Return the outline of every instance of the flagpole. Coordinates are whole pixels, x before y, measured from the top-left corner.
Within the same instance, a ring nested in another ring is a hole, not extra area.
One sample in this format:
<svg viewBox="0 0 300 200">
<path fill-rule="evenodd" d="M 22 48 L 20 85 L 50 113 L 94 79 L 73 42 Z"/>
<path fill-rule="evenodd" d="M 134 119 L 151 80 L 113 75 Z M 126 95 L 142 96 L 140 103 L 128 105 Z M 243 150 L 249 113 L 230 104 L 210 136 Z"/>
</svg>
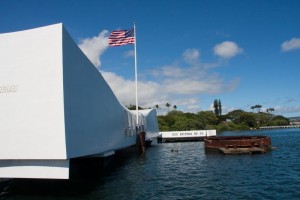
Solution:
<svg viewBox="0 0 300 200">
<path fill-rule="evenodd" d="M 136 106 L 136 124 L 138 127 L 139 123 L 139 119 L 138 106 L 138 88 L 137 73 L 137 60 L 136 45 L 136 24 L 134 21 L 134 35 L 135 39 L 134 46 L 135 67 L 135 90 Z"/>
</svg>

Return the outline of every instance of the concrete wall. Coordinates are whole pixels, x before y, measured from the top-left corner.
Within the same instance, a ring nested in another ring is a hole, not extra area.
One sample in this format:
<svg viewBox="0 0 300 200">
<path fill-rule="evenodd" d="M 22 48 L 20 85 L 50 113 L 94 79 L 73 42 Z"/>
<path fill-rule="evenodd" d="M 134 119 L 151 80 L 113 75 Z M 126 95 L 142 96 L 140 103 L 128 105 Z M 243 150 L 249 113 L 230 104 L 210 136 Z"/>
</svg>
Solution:
<svg viewBox="0 0 300 200">
<path fill-rule="evenodd" d="M 126 136 L 124 133 L 126 126 L 124 119 L 126 112 L 125 108 L 120 104 L 109 86 L 98 71 L 88 59 L 81 51 L 64 29 L 63 34 L 63 66 L 64 100 L 67 152 L 67 157 L 69 158 L 95 154 L 120 148 L 129 146 L 135 143 L 135 137 L 131 136 Z"/>
<path fill-rule="evenodd" d="M 145 117 L 145 123 L 146 133 L 145 140 L 148 140 L 157 137 L 159 133 L 158 134 L 159 126 L 158 128 L 157 114 L 156 109 L 151 109 L 149 110 L 140 110 L 141 115 Z"/>
<path fill-rule="evenodd" d="M 2 89 L 0 94 L 0 159 L 66 159 L 64 115 L 62 63 L 62 25 L 54 25 L 46 27 L 0 35 L 0 86 Z M 10 88 L 13 88 L 9 91 L 2 88 Z"/>
<path fill-rule="evenodd" d="M 130 146 L 136 143 L 135 115 L 119 103 L 109 86 L 98 71 L 81 51 L 61 24 L 49 26 L 30 30 L 0 35 L 0 177 L 11 178 L 57 178 L 68 179 L 69 159 L 83 156 L 108 155 L 115 150 Z M 146 125 L 146 140 L 158 136 L 158 128 L 155 111 L 148 110 L 143 112 L 140 123 Z"/>
</svg>

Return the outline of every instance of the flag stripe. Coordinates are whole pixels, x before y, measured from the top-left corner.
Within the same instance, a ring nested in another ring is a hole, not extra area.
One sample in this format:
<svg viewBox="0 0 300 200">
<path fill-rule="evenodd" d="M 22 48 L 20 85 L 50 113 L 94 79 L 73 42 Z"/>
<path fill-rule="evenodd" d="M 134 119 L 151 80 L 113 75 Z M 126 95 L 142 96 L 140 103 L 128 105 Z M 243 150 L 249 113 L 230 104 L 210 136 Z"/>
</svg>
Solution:
<svg viewBox="0 0 300 200">
<path fill-rule="evenodd" d="M 127 30 L 118 30 L 112 31 L 109 37 L 109 46 L 120 46 L 128 44 L 133 44 L 135 43 L 134 30 L 135 29 L 129 29 Z"/>
</svg>

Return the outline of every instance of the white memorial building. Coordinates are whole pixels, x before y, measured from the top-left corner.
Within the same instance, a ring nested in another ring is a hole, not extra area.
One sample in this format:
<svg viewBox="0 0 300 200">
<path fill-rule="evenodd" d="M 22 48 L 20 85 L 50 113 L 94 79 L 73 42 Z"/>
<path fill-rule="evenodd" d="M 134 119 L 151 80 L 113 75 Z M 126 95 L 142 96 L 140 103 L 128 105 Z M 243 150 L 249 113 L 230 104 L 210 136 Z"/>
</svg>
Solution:
<svg viewBox="0 0 300 200">
<path fill-rule="evenodd" d="M 70 159 L 88 156 L 100 156 L 111 155 L 116 150 L 128 147 L 136 143 L 136 118 L 135 113 L 130 111 L 120 103 L 100 73 L 83 53 L 64 28 L 61 23 L 49 26 L 17 32 L 0 34 L 0 178 L 24 178 L 69 179 Z M 158 136 L 158 126 L 155 110 L 141 110 L 139 117 L 139 126 L 143 126 L 146 130 L 145 140 L 149 140 Z"/>
</svg>

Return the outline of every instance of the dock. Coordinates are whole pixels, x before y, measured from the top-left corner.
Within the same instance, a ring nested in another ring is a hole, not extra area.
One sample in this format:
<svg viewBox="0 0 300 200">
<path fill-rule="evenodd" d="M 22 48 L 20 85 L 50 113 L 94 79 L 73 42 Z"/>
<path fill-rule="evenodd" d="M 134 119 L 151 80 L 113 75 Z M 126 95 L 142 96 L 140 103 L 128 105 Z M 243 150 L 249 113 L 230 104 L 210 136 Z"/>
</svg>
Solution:
<svg viewBox="0 0 300 200">
<path fill-rule="evenodd" d="M 261 129 L 263 130 L 268 129 L 289 129 L 300 128 L 300 125 L 298 124 L 294 124 L 296 125 L 292 125 L 278 126 L 263 126 L 258 129 Z"/>
<path fill-rule="evenodd" d="M 177 142 L 185 142 L 198 141 L 202 141 L 206 138 L 212 136 L 216 136 L 216 130 L 195 130 L 191 131 L 174 131 L 160 132 L 158 137 L 157 138 L 158 143 Z"/>
<path fill-rule="evenodd" d="M 243 154 L 256 154 L 265 153 L 267 152 L 266 149 L 257 147 L 253 147 L 251 148 L 219 148 L 219 152 L 226 155 L 230 155 Z"/>
<path fill-rule="evenodd" d="M 269 150 L 272 149 L 271 142 L 271 138 L 267 136 L 220 136 L 218 137 L 210 137 L 204 140 L 205 144 L 205 148 L 206 152 L 211 151 L 219 152 L 226 155 L 247 154 L 258 154 L 265 153 Z"/>
</svg>

